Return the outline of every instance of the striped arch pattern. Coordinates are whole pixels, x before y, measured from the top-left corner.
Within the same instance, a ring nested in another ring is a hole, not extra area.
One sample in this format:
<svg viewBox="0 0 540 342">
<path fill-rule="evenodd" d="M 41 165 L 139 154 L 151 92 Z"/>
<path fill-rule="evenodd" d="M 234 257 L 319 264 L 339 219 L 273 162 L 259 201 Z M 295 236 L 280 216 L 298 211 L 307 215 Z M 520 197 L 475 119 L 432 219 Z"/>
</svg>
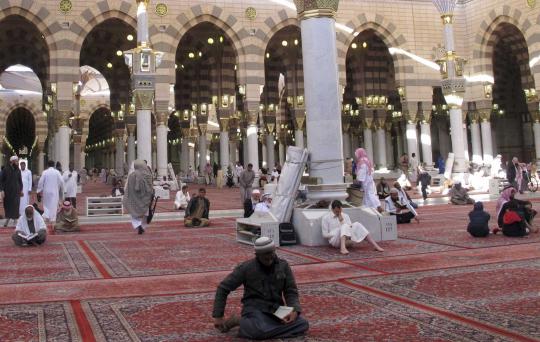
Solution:
<svg viewBox="0 0 540 342">
<path fill-rule="evenodd" d="M 399 33 L 395 25 L 379 14 L 360 14 L 354 19 L 345 24 L 359 33 L 368 29 L 374 30 L 388 48 L 393 47 L 399 47 L 403 48 L 406 45 L 407 41 L 403 34 Z M 340 84 L 346 85 L 346 58 L 349 47 L 355 37 L 351 32 L 351 34 L 340 31 L 337 33 L 338 49 L 338 62 L 339 68 Z M 393 55 L 395 75 L 398 83 L 408 78 L 409 75 L 414 74 L 414 66 L 411 61 L 407 61 L 400 55 Z"/>
<path fill-rule="evenodd" d="M 475 38 L 473 53 L 473 62 L 472 71 L 476 74 L 483 74 L 493 76 L 493 61 L 492 59 L 495 45 L 500 37 L 499 33 L 502 25 L 513 25 L 523 36 L 525 43 L 520 38 L 522 37 L 514 37 L 510 40 L 507 40 L 521 65 L 522 76 L 524 73 L 523 67 L 528 68 L 529 57 L 540 56 L 540 32 L 537 27 L 540 20 L 540 15 L 535 22 L 531 22 L 528 18 L 522 18 L 522 12 L 507 5 L 500 8 L 491 10 L 487 16 L 482 22 Z M 531 87 L 535 84 L 533 78 L 530 73 L 526 78 L 522 80 L 524 87 Z M 540 65 L 537 65 L 532 68 L 531 73 L 540 73 Z"/>
<path fill-rule="evenodd" d="M 198 24 L 204 22 L 212 23 L 224 31 L 226 36 L 231 40 L 238 57 L 238 62 L 241 66 L 239 70 L 241 82 L 246 83 L 246 74 L 250 74 L 250 63 L 245 62 L 249 59 L 245 46 L 245 42 L 249 37 L 249 33 L 239 20 L 234 16 L 226 12 L 220 7 L 212 5 L 200 5 L 194 6 L 177 16 L 174 25 L 169 25 L 163 33 L 159 32 L 159 27 L 155 25 L 151 25 L 149 29 L 152 38 L 153 48 L 166 53 L 161 66 L 158 70 L 158 77 L 155 82 L 169 83 L 175 83 L 174 74 L 176 51 L 181 40 L 185 33 Z"/>
<path fill-rule="evenodd" d="M 111 111 L 109 104 L 103 103 L 102 103 L 92 107 L 88 112 L 81 113 L 81 118 L 83 122 L 82 133 L 81 131 L 82 139 L 82 145 L 85 145 L 86 139 L 88 138 L 89 130 L 89 125 L 90 119 L 93 113 L 102 108 L 104 108 L 110 111 Z"/>
<path fill-rule="evenodd" d="M 0 126 L 0 137 L 4 137 L 7 133 L 6 128 L 6 123 L 9 116 L 12 112 L 18 108 L 23 108 L 29 111 L 32 115 L 34 119 L 35 123 L 35 133 L 37 138 L 40 143 L 44 144 L 48 134 L 47 123 L 47 118 L 43 114 L 40 102 L 24 100 L 15 100 L 17 101 L 12 101 L 1 107 L 4 110 L 0 110 L 0 122 L 5 123 Z"/>
</svg>

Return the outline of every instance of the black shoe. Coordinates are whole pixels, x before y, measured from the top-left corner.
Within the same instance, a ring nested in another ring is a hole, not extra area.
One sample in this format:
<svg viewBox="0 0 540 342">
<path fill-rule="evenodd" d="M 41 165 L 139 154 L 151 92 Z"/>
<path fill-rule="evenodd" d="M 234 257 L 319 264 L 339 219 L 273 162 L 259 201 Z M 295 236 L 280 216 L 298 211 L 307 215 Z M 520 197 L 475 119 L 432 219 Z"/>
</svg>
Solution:
<svg viewBox="0 0 540 342">
<path fill-rule="evenodd" d="M 138 233 L 140 235 L 142 235 L 144 233 L 144 229 L 141 225 L 137 227 Z"/>
</svg>

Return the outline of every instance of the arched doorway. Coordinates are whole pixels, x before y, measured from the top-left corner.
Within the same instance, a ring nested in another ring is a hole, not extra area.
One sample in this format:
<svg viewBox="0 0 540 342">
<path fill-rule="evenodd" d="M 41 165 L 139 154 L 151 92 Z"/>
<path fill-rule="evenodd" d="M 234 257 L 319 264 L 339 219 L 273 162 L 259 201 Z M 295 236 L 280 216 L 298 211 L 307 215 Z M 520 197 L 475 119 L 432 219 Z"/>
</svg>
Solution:
<svg viewBox="0 0 540 342">
<path fill-rule="evenodd" d="M 109 169 L 114 167 L 114 157 L 115 147 L 113 135 L 114 125 L 114 121 L 108 108 L 100 108 L 91 115 L 89 122 L 89 128 L 88 137 L 86 143 L 86 165 L 90 168 L 95 168 L 99 169 L 104 168 Z"/>
<path fill-rule="evenodd" d="M 33 160 L 35 150 L 34 149 L 36 141 L 36 123 L 33 114 L 25 108 L 21 107 L 17 107 L 8 115 L 6 123 L 6 132 L 4 148 L 4 154 L 11 155 L 17 155 L 22 159 L 28 159 L 29 164 L 28 167 L 30 168 L 34 167 Z"/>
<path fill-rule="evenodd" d="M 381 168 L 397 165 L 397 159 L 404 150 L 405 143 L 404 124 L 400 99 L 395 80 L 394 61 L 385 43 L 377 31 L 368 29 L 359 33 L 351 43 L 347 51 L 346 64 L 346 75 L 347 83 L 344 91 L 342 121 L 344 125 L 344 151 L 345 157 L 352 157 L 355 148 L 362 146 L 372 154 L 375 164 Z M 347 136 L 352 138 L 347 142 Z M 372 135 L 374 129 L 376 137 Z"/>
<path fill-rule="evenodd" d="M 285 152 L 286 146 L 291 145 L 305 146 L 304 138 L 305 112 L 303 78 L 303 65 L 300 27 L 293 25 L 289 25 L 276 32 L 269 41 L 265 51 L 265 84 L 264 91 L 261 96 L 261 102 L 263 106 L 263 114 L 266 125 L 267 133 L 275 135 L 266 139 L 268 161 L 268 167 L 273 168 L 273 161 L 278 161 L 281 165 L 285 160 Z M 278 142 L 274 144 L 274 137 Z"/>
<path fill-rule="evenodd" d="M 192 148 L 184 149 L 189 156 L 185 156 L 184 168 L 188 165 L 194 165 L 202 172 L 206 162 L 210 160 L 209 148 L 212 134 L 220 132 L 223 123 L 227 121 L 227 128 L 230 134 L 232 149 L 236 149 L 236 129 L 240 127 L 240 116 L 237 111 L 242 111 L 245 93 L 237 83 L 237 75 L 238 55 L 231 40 L 222 28 L 210 22 L 202 22 L 191 28 L 181 39 L 176 52 L 176 62 L 175 107 L 179 111 L 180 127 L 184 128 L 182 136 L 185 145 L 190 139 L 195 145 L 197 152 Z"/>
<path fill-rule="evenodd" d="M 515 156 L 524 161 L 530 161 L 534 159 L 534 142 L 530 115 L 528 107 L 528 100 L 524 90 L 535 89 L 534 82 L 529 65 L 529 56 L 527 44 L 521 31 L 513 25 L 508 23 L 500 23 L 495 30 L 491 40 L 494 44 L 492 57 L 494 81 L 493 92 L 493 109 L 492 118 L 494 139 L 497 153 L 502 155 L 505 160 L 509 160 Z"/>
</svg>

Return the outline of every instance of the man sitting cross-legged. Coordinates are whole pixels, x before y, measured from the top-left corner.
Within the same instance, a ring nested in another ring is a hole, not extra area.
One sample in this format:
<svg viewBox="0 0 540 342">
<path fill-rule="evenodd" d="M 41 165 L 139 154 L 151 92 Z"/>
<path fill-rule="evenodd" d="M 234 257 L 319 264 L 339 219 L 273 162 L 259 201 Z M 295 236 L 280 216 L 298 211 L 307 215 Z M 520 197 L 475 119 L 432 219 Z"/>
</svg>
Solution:
<svg viewBox="0 0 540 342">
<path fill-rule="evenodd" d="M 291 338 L 302 335 L 309 329 L 309 324 L 300 314 L 301 310 L 295 278 L 290 267 L 286 261 L 277 257 L 275 253 L 275 243 L 269 237 L 260 237 L 255 242 L 255 257 L 237 266 L 219 285 L 216 292 L 212 316 L 214 320 L 214 326 L 222 332 L 226 332 L 235 326 L 240 325 L 239 337 L 258 340 Z M 239 320 L 235 315 L 226 320 L 223 319 L 228 294 L 243 284 L 244 291 L 242 302 L 242 314 Z"/>
<path fill-rule="evenodd" d="M 25 208 L 24 214 L 20 216 L 16 226 L 14 234 L 12 235 L 12 239 L 17 246 L 36 245 L 40 245 L 45 242 L 47 234 L 46 224 L 40 214 L 34 210 L 33 206 L 29 205 Z"/>
<path fill-rule="evenodd" d="M 70 201 L 64 201 L 61 209 L 57 215 L 56 222 L 54 226 L 54 232 L 76 232 L 80 231 L 80 228 L 78 220 L 78 215 L 75 208 L 72 206 Z"/>
<path fill-rule="evenodd" d="M 209 225 L 209 214 L 210 204 L 209 200 L 205 197 L 206 193 L 205 188 L 200 188 L 197 196 L 195 196 L 190 200 L 188 204 L 185 212 L 184 225 L 187 227 L 205 227 Z"/>
<path fill-rule="evenodd" d="M 373 239 L 369 234 L 368 230 L 361 224 L 359 222 L 351 223 L 350 217 L 342 211 L 342 203 L 338 200 L 334 200 L 331 205 L 331 212 L 325 215 L 322 219 L 322 231 L 323 237 L 327 239 L 332 246 L 340 249 L 341 254 L 348 254 L 347 246 L 352 244 L 361 242 L 365 239 L 378 251 L 384 251 Z"/>
<path fill-rule="evenodd" d="M 413 218 L 419 223 L 419 219 L 417 214 L 410 204 L 404 204 L 400 201 L 398 189 L 394 188 L 390 190 L 390 195 L 385 200 L 385 210 L 391 215 L 395 215 L 397 219 L 398 224 L 406 223 L 410 223 Z"/>
</svg>

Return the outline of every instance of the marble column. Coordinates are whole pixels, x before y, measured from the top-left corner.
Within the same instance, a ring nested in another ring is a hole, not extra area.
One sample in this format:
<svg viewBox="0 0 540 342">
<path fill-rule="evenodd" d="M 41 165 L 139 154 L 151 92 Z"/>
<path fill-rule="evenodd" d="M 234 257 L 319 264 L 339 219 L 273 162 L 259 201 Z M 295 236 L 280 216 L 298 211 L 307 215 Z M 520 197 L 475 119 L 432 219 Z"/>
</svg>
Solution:
<svg viewBox="0 0 540 342">
<path fill-rule="evenodd" d="M 67 125 L 67 121 L 68 117 L 65 113 L 64 119 L 61 123 L 58 130 L 57 139 L 58 151 L 59 153 L 57 157 L 58 160 L 61 164 L 63 171 L 68 170 L 69 162 L 70 162 L 69 158 L 70 150 L 70 137 L 71 129 Z"/>
<path fill-rule="evenodd" d="M 414 152 L 416 156 L 417 160 L 419 160 L 418 145 L 417 120 L 417 104 L 407 103 L 408 110 L 405 115 L 406 121 L 406 129 L 407 153 L 410 158 Z"/>
<path fill-rule="evenodd" d="M 343 180 L 344 166 L 342 154 L 343 148 L 341 114 L 341 95 L 338 76 L 337 49 L 336 42 L 335 17 L 338 7 L 338 0 L 322 2 L 299 0 L 294 1 L 297 8 L 301 31 L 304 78 L 305 106 L 307 116 L 306 120 L 307 142 L 310 153 L 310 176 L 320 178 L 323 185 L 333 185 L 330 192 L 322 192 L 310 191 L 308 195 L 310 199 L 343 199 L 347 197 Z"/>
<path fill-rule="evenodd" d="M 493 147 L 492 142 L 492 131 L 490 121 L 491 110 L 487 110 L 480 113 L 481 119 L 482 120 L 480 124 L 481 128 L 482 145 L 483 157 L 484 164 L 489 164 L 493 161 L 494 155 Z"/>
<path fill-rule="evenodd" d="M 181 147 L 180 170 L 186 175 L 189 169 L 190 162 L 189 159 L 189 154 L 190 150 L 189 145 L 189 138 L 185 136 L 183 138 L 182 136 Z"/>
<path fill-rule="evenodd" d="M 387 168 L 392 169 L 396 166 L 395 165 L 394 152 L 393 147 L 391 131 L 391 125 L 387 125 L 386 129 L 385 130 L 386 147 L 387 163 L 389 167 Z"/>
<path fill-rule="evenodd" d="M 351 151 L 354 156 L 354 154 L 355 150 L 360 146 L 359 139 L 358 134 L 357 136 L 356 130 L 354 134 L 353 132 L 351 135 Z"/>
<path fill-rule="evenodd" d="M 82 169 L 81 161 L 80 157 L 81 151 L 81 141 L 82 137 L 79 135 L 74 135 L 73 138 L 73 160 L 74 170 L 79 171 Z"/>
<path fill-rule="evenodd" d="M 279 163 L 282 167 L 285 161 L 286 148 L 284 143 L 280 142 L 279 143 L 278 149 L 279 151 Z"/>
<path fill-rule="evenodd" d="M 220 155 L 219 153 L 220 159 L 220 164 L 224 174 L 225 175 L 227 168 L 231 163 L 230 159 L 229 142 L 229 118 L 221 117 L 220 120 L 221 125 L 220 128 Z"/>
<path fill-rule="evenodd" d="M 386 148 L 386 137 L 385 133 L 384 124 L 382 126 L 378 127 L 377 128 L 376 133 L 377 145 L 378 165 L 377 165 L 379 169 L 383 170 L 387 170 L 388 166 Z"/>
<path fill-rule="evenodd" d="M 157 161 L 157 173 L 160 178 L 168 175 L 167 167 L 168 161 L 168 153 L 167 148 L 168 144 L 167 139 L 167 115 L 162 113 L 157 123 L 156 132 Z"/>
<path fill-rule="evenodd" d="M 124 138 L 124 134 L 123 130 L 116 132 L 115 139 L 115 171 L 118 176 L 123 176 L 124 174 L 124 163 L 125 161 L 124 156 L 125 154 L 124 149 L 125 145 Z"/>
<path fill-rule="evenodd" d="M 343 142 L 343 158 L 345 159 L 350 158 L 352 157 L 351 148 L 350 134 L 347 132 L 343 132 L 342 138 Z"/>
<path fill-rule="evenodd" d="M 470 127 L 471 129 L 471 133 L 472 155 L 472 162 L 477 164 L 481 164 L 482 162 L 482 150 L 481 141 L 480 128 L 477 119 L 473 119 L 472 118 Z"/>
<path fill-rule="evenodd" d="M 272 171 L 275 164 L 275 157 L 274 138 L 273 134 L 270 133 L 266 135 L 267 156 L 267 166 L 270 172 Z"/>
<path fill-rule="evenodd" d="M 465 160 L 468 161 L 470 160 L 469 152 L 468 139 L 468 132 L 466 123 L 464 121 L 463 125 L 463 129 L 464 145 Z"/>
<path fill-rule="evenodd" d="M 239 160 L 237 153 L 237 143 L 239 143 L 235 140 L 230 140 L 229 143 L 229 158 L 231 166 L 234 166 Z"/>
<path fill-rule="evenodd" d="M 538 164 L 540 160 L 540 122 L 535 120 L 533 124 L 534 143 L 535 147 L 535 153 L 536 163 Z"/>
<path fill-rule="evenodd" d="M 422 150 L 422 161 L 429 167 L 433 166 L 433 157 L 432 146 L 431 129 L 430 120 L 422 120 L 420 126 L 420 138 Z"/>
<path fill-rule="evenodd" d="M 134 92 L 135 97 L 137 130 L 137 159 L 146 160 L 153 171 L 154 169 L 152 154 L 152 149 L 151 112 L 153 105 L 152 106 L 153 91 L 141 90 L 136 89 Z"/>
<path fill-rule="evenodd" d="M 136 157 L 136 149 L 135 138 L 132 130 L 128 130 L 127 147 L 127 160 L 128 168 L 130 168 Z"/>
<path fill-rule="evenodd" d="M 295 146 L 302 148 L 304 148 L 305 147 L 304 142 L 304 134 L 303 130 L 295 130 Z"/>
<path fill-rule="evenodd" d="M 248 153 L 248 163 L 251 163 L 253 166 L 253 170 L 258 174 L 259 166 L 258 131 L 257 123 L 258 113 L 257 111 L 249 111 L 248 116 L 248 126 L 246 130 Z"/>
<path fill-rule="evenodd" d="M 369 126 L 367 124 L 363 131 L 364 137 L 364 148 L 366 151 L 370 160 L 373 161 L 374 159 L 373 139 L 371 125 L 370 123 Z"/>
<path fill-rule="evenodd" d="M 207 140 L 206 133 L 205 131 L 203 135 L 201 132 L 201 134 L 198 138 L 198 142 L 199 162 L 199 175 L 203 176 L 204 175 L 204 171 L 207 161 L 206 156 L 207 158 Z"/>
<path fill-rule="evenodd" d="M 249 161 L 248 145 L 248 141 L 245 135 L 242 138 L 242 152 L 243 164 L 244 168 L 247 168 L 247 165 Z"/>
</svg>

